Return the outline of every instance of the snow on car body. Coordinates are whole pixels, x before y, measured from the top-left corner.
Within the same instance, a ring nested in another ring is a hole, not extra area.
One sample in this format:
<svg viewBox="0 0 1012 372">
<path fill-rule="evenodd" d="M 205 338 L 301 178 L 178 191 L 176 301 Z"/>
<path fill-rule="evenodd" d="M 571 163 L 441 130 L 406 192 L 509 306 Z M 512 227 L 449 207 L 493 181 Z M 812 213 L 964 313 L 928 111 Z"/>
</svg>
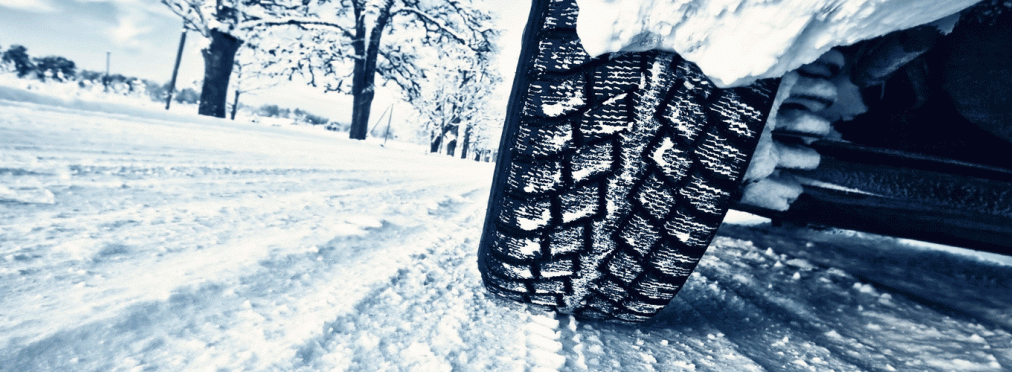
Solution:
<svg viewBox="0 0 1012 372">
<path fill-rule="evenodd" d="M 657 50 L 672 51 L 693 62 L 720 87 L 741 86 L 762 78 L 778 77 L 816 59 L 831 48 L 883 35 L 887 33 L 937 21 L 971 6 L 980 0 L 937 1 L 933 0 L 786 0 L 780 1 L 736 0 L 579 0 L 580 12 L 577 29 L 586 51 L 593 56 L 611 52 Z M 952 19 L 946 19 L 943 26 L 951 27 Z"/>
</svg>

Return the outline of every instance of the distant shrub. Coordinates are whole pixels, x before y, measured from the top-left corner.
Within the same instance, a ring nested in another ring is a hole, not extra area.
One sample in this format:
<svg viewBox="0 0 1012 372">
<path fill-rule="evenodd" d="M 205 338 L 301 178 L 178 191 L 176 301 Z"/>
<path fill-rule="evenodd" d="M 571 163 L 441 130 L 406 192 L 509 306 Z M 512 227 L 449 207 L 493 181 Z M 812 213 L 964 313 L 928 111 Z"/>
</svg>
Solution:
<svg viewBox="0 0 1012 372">
<path fill-rule="evenodd" d="M 113 75 L 103 76 L 103 83 L 107 85 L 112 85 L 125 84 L 129 78 L 120 74 L 111 74 Z"/>
<path fill-rule="evenodd" d="M 329 119 L 325 117 L 315 115 L 303 110 L 297 108 L 293 110 L 294 118 L 300 121 L 313 125 L 323 125 L 328 123 Z"/>
<path fill-rule="evenodd" d="M 160 84 L 150 80 L 142 80 L 145 90 L 150 98 L 154 101 L 160 102 L 165 100 L 168 88 L 168 84 Z"/>
<path fill-rule="evenodd" d="M 350 129 L 350 123 L 329 122 L 331 123 L 329 123 L 325 125 L 325 129 L 332 131 L 343 132 L 348 132 Z"/>
<path fill-rule="evenodd" d="M 257 111 L 258 115 L 265 117 L 270 117 L 291 119 L 315 125 L 324 125 L 330 122 L 328 118 L 312 114 L 304 110 L 298 108 L 294 109 L 284 108 L 274 104 L 268 104 L 260 107 Z"/>
<path fill-rule="evenodd" d="M 194 89 L 190 88 L 184 88 L 176 93 L 175 97 L 173 99 L 177 102 L 181 103 L 196 104 L 198 103 L 200 98 L 199 94 Z"/>
<path fill-rule="evenodd" d="M 4 52 L 0 58 L 4 64 L 8 64 L 12 65 L 19 78 L 24 77 L 33 72 L 36 68 L 27 53 L 27 49 L 23 46 L 19 45 L 12 45 L 8 50 Z"/>
<path fill-rule="evenodd" d="M 49 56 L 35 59 L 35 68 L 37 76 L 44 82 L 48 76 L 58 81 L 64 81 L 64 79 L 71 79 L 75 77 L 76 73 L 76 66 L 74 62 L 63 57 L 57 56 Z"/>
<path fill-rule="evenodd" d="M 310 124 L 315 125 L 323 125 L 329 122 L 328 118 L 312 114 L 307 112 L 303 112 L 301 116 L 302 120 Z"/>
<path fill-rule="evenodd" d="M 259 110 L 261 116 L 270 117 L 279 117 L 280 110 L 278 106 L 273 104 L 265 105 L 261 106 Z"/>
</svg>

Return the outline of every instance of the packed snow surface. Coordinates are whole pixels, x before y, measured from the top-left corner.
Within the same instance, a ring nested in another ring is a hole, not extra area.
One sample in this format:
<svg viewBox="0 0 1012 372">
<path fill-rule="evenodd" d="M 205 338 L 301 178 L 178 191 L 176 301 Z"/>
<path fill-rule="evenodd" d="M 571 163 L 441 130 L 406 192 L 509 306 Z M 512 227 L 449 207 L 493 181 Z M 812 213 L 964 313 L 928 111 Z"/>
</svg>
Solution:
<svg viewBox="0 0 1012 372">
<path fill-rule="evenodd" d="M 725 227 L 671 306 L 646 325 L 630 325 L 584 321 L 498 301 L 483 290 L 475 259 L 493 166 L 345 138 L 345 134 L 294 126 L 274 127 L 204 118 L 165 115 L 139 108 L 118 112 L 116 106 L 89 106 L 19 94 L 19 100 L 0 99 L 0 315 L 0 371 L 698 371 L 996 371 L 1012 369 L 1012 264 L 964 250 L 920 245 L 865 234 L 770 227 L 760 219 L 734 213 Z"/>
<path fill-rule="evenodd" d="M 978 0 L 682 0 L 579 0 L 578 32 L 585 48 L 592 55 L 621 51 L 639 51 L 657 49 L 678 52 L 683 58 L 696 63 L 718 86 L 733 86 L 742 85 L 759 78 L 777 77 L 815 60 L 832 47 L 851 44 L 891 32 L 937 21 L 968 7 Z"/>
</svg>

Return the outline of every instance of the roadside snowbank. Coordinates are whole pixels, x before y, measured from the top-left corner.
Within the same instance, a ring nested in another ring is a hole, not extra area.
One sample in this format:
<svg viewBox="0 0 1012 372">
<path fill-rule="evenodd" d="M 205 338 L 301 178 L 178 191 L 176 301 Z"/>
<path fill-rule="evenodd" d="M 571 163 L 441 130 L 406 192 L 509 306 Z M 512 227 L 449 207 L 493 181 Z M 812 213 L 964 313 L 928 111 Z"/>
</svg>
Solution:
<svg viewBox="0 0 1012 372">
<path fill-rule="evenodd" d="M 71 94 L 60 89 L 62 84 L 42 84 L 41 86 L 52 88 L 39 91 L 37 85 L 21 87 L 0 84 L 0 100 L 43 105 L 50 109 L 58 108 L 117 114 L 154 119 L 181 121 L 220 120 L 196 115 L 196 108 L 191 105 L 182 105 L 177 104 L 175 109 L 168 111 L 149 101 L 141 103 L 141 99 L 134 99 L 130 97 L 118 97 L 114 100 L 93 95 Z M 192 109 L 192 114 L 182 113 L 179 109 Z"/>
</svg>

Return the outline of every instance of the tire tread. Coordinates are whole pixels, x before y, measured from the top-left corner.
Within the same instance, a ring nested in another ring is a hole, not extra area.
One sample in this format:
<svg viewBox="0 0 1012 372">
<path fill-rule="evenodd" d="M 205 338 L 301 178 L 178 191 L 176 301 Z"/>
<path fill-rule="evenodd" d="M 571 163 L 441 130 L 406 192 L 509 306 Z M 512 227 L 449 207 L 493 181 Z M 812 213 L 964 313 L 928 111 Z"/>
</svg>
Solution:
<svg viewBox="0 0 1012 372">
<path fill-rule="evenodd" d="M 499 161 L 508 163 L 505 174 L 497 174 L 495 183 L 504 182 L 500 211 L 484 233 L 479 258 L 486 287 L 496 295 L 594 319 L 609 319 L 633 322 L 644 321 L 661 310 L 680 289 L 710 242 L 733 197 L 756 144 L 777 83 L 768 79 L 743 88 L 717 89 L 695 65 L 670 52 L 615 53 L 593 59 L 584 52 L 575 31 L 576 0 L 551 0 L 538 37 L 530 86 L 522 87 L 522 106 L 517 133 Z M 651 128 L 638 127 L 651 122 Z"/>
</svg>

